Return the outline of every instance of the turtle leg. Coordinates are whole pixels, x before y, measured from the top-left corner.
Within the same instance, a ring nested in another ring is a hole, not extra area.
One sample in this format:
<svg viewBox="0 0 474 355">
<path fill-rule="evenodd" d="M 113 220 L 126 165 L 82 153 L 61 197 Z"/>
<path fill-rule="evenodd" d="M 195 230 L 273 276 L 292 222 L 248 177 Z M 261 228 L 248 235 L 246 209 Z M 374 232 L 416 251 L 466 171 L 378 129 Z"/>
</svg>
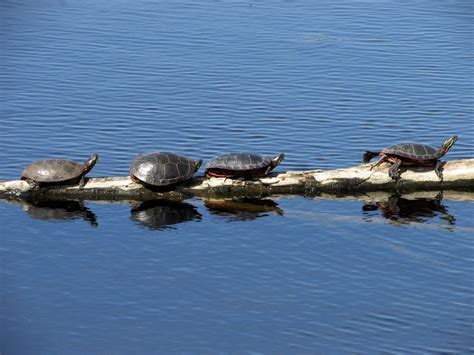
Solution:
<svg viewBox="0 0 474 355">
<path fill-rule="evenodd" d="M 382 156 L 378 161 L 371 165 L 370 170 L 372 170 L 379 166 L 380 165 L 388 160 L 389 159 L 385 156 Z"/>
<path fill-rule="evenodd" d="M 399 159 L 397 159 L 393 165 L 389 168 L 388 172 L 388 176 L 397 181 L 399 180 L 401 176 L 400 171 L 400 169 L 399 169 L 402 163 L 403 162 Z"/>
<path fill-rule="evenodd" d="M 440 182 L 444 181 L 443 180 L 443 174 L 442 172 L 444 163 L 439 160 L 436 163 L 434 170 L 439 179 Z"/>
<path fill-rule="evenodd" d="M 35 190 L 39 189 L 40 186 L 39 185 L 36 181 L 29 179 L 23 179 L 27 182 L 31 189 Z"/>
<path fill-rule="evenodd" d="M 79 181 L 79 188 L 82 189 L 85 185 L 85 179 L 84 174 Z"/>
</svg>

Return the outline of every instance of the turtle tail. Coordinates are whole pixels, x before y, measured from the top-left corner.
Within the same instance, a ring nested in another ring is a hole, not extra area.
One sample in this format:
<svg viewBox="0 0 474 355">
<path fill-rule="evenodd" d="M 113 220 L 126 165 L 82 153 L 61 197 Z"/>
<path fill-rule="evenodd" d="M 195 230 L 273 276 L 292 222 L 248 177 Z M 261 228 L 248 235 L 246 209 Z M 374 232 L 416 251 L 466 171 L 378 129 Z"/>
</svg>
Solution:
<svg viewBox="0 0 474 355">
<path fill-rule="evenodd" d="M 379 155 L 379 152 L 366 151 L 364 155 L 363 156 L 363 161 L 364 163 L 368 163 L 372 158 Z"/>
</svg>

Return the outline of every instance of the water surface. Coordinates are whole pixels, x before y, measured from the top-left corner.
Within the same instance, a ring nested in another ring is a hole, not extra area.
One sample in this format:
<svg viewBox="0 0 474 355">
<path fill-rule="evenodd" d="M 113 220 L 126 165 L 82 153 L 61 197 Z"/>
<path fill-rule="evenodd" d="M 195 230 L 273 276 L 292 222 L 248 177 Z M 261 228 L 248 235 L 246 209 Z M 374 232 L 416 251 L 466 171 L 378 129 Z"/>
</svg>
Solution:
<svg viewBox="0 0 474 355">
<path fill-rule="evenodd" d="M 131 159 L 140 152 L 167 150 L 207 161 L 218 154 L 243 150 L 271 155 L 286 152 L 286 158 L 277 170 L 331 169 L 359 164 L 364 151 L 408 140 L 437 146 L 454 133 L 460 138 L 445 159 L 471 158 L 474 150 L 473 98 L 473 4 L 468 1 L 198 1 L 105 1 L 7 0 L 0 3 L 0 96 L 0 179 L 17 179 L 26 163 L 39 159 L 61 156 L 83 161 L 93 152 L 100 153 L 100 161 L 89 176 L 126 176 Z M 288 197 L 258 201 L 187 200 L 177 204 L 163 201 L 114 203 L 83 201 L 0 201 L 1 230 L 0 353 L 9 354 L 298 353 L 473 353 L 473 206 L 470 197 L 434 194 L 417 198 L 389 194 L 383 198 L 339 199 Z"/>
</svg>

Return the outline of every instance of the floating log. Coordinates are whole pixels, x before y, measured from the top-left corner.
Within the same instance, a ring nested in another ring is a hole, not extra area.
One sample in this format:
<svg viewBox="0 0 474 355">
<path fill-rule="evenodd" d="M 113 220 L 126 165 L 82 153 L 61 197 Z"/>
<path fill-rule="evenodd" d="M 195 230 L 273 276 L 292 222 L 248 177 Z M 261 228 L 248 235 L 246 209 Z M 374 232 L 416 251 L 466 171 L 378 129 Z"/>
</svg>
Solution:
<svg viewBox="0 0 474 355">
<path fill-rule="evenodd" d="M 16 196 L 21 198 L 26 197 L 39 196 L 43 198 L 60 199 L 107 200 L 126 200 L 143 201 L 153 199 L 181 200 L 193 197 L 248 197 L 257 198 L 274 195 L 297 195 L 314 196 L 326 193 L 339 195 L 356 194 L 363 194 L 368 192 L 379 191 L 404 193 L 418 191 L 436 191 L 443 190 L 474 191 L 474 159 L 463 159 L 465 160 L 449 161 L 443 167 L 443 182 L 439 180 L 432 167 L 411 167 L 402 169 L 402 178 L 398 181 L 392 180 L 388 175 L 387 170 L 390 165 L 386 163 L 371 171 L 369 163 L 354 167 L 332 170 L 290 171 L 279 173 L 274 173 L 266 177 L 251 179 L 212 178 L 196 177 L 186 184 L 179 186 L 172 191 L 158 192 L 151 191 L 134 182 L 128 177 L 114 177 L 86 178 L 85 186 L 62 186 L 43 188 L 33 188 L 27 183 L 21 180 L 9 181 L 0 181 L 0 197 Z"/>
</svg>

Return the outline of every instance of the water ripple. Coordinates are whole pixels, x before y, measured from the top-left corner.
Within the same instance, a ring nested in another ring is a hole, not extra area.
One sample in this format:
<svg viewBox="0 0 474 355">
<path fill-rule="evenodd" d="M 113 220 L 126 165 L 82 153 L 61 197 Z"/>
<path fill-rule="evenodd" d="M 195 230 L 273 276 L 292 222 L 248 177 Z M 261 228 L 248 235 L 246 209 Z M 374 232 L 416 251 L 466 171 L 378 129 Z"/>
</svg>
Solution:
<svg viewBox="0 0 474 355">
<path fill-rule="evenodd" d="M 144 2 L 138 7 L 107 11 L 99 4 L 93 6 L 100 12 L 89 12 L 85 7 L 68 4 L 61 8 L 62 16 L 55 16 L 56 7 L 45 13 L 43 6 L 27 7 L 16 1 L 1 5 L 8 15 L 1 39 L 4 46 L 0 83 L 4 97 L 2 111 L 4 123 L 0 139 L 0 158 L 3 164 L 2 179 L 14 178 L 28 161 L 58 154 L 71 157 L 81 157 L 98 150 L 104 159 L 93 172 L 102 175 L 122 175 L 130 157 L 142 151 L 167 149 L 208 159 L 225 151 L 252 150 L 264 154 L 288 153 L 281 169 L 335 168 L 358 163 L 364 150 L 380 148 L 399 141 L 417 141 L 437 145 L 451 134 L 458 133 L 461 139 L 447 157 L 454 159 L 471 157 L 473 149 L 472 98 L 473 90 L 469 60 L 464 54 L 471 49 L 468 23 L 457 21 L 462 12 L 440 13 L 435 10 L 419 12 L 417 6 L 404 13 L 396 7 L 388 29 L 379 17 L 382 6 L 361 2 L 365 15 L 343 25 L 321 17 L 317 28 L 300 20 L 323 6 L 303 3 L 293 8 L 260 4 L 255 8 L 232 4 L 233 12 L 222 6 L 180 4 L 181 11 L 164 4 L 160 14 L 146 11 L 153 5 Z M 326 3 L 326 12 L 341 19 L 348 17 L 346 5 Z M 126 32 L 120 23 L 137 23 L 141 24 Z M 440 16 L 447 24 L 441 32 L 438 22 Z M 37 21 L 25 22 L 25 13 Z M 186 26 L 192 12 L 193 26 Z M 212 23 L 203 20 L 212 16 Z"/>
<path fill-rule="evenodd" d="M 206 161 L 223 152 L 252 151 L 268 155 L 287 153 L 279 171 L 342 167 L 361 163 L 362 152 L 405 140 L 437 145 L 456 132 L 460 138 L 446 159 L 472 158 L 474 146 L 472 62 L 472 3 L 459 1 L 392 2 L 388 1 L 152 1 L 117 2 L 112 6 L 104 1 L 7 0 L 0 3 L 2 30 L 0 34 L 0 88 L 2 96 L 0 138 L 1 179 L 16 179 L 28 162 L 58 155 L 81 161 L 96 151 L 102 157 L 90 176 L 126 175 L 132 158 L 140 152 L 170 150 Z M 343 352 L 444 353 L 473 351 L 470 329 L 472 321 L 472 239 L 471 204 L 449 202 L 450 214 L 456 215 L 456 225 L 449 228 L 439 214 L 402 225 L 376 214 L 363 215 L 359 203 L 296 199 L 279 201 L 278 212 L 228 223 L 234 215 L 222 215 L 195 201 L 202 224 L 189 219 L 173 228 L 143 228 L 144 223 L 131 223 L 130 205 L 80 206 L 79 211 L 44 211 L 45 206 L 0 206 L 2 221 L 2 297 L 3 345 L 13 353 L 64 353 L 72 348 L 83 354 L 99 349 L 131 353 L 141 351 L 223 353 L 234 351 L 259 353 L 332 353 L 337 346 Z M 94 230 L 82 219 L 91 210 L 99 223 Z M 51 224 L 51 217 L 62 216 L 69 222 Z"/>
</svg>

